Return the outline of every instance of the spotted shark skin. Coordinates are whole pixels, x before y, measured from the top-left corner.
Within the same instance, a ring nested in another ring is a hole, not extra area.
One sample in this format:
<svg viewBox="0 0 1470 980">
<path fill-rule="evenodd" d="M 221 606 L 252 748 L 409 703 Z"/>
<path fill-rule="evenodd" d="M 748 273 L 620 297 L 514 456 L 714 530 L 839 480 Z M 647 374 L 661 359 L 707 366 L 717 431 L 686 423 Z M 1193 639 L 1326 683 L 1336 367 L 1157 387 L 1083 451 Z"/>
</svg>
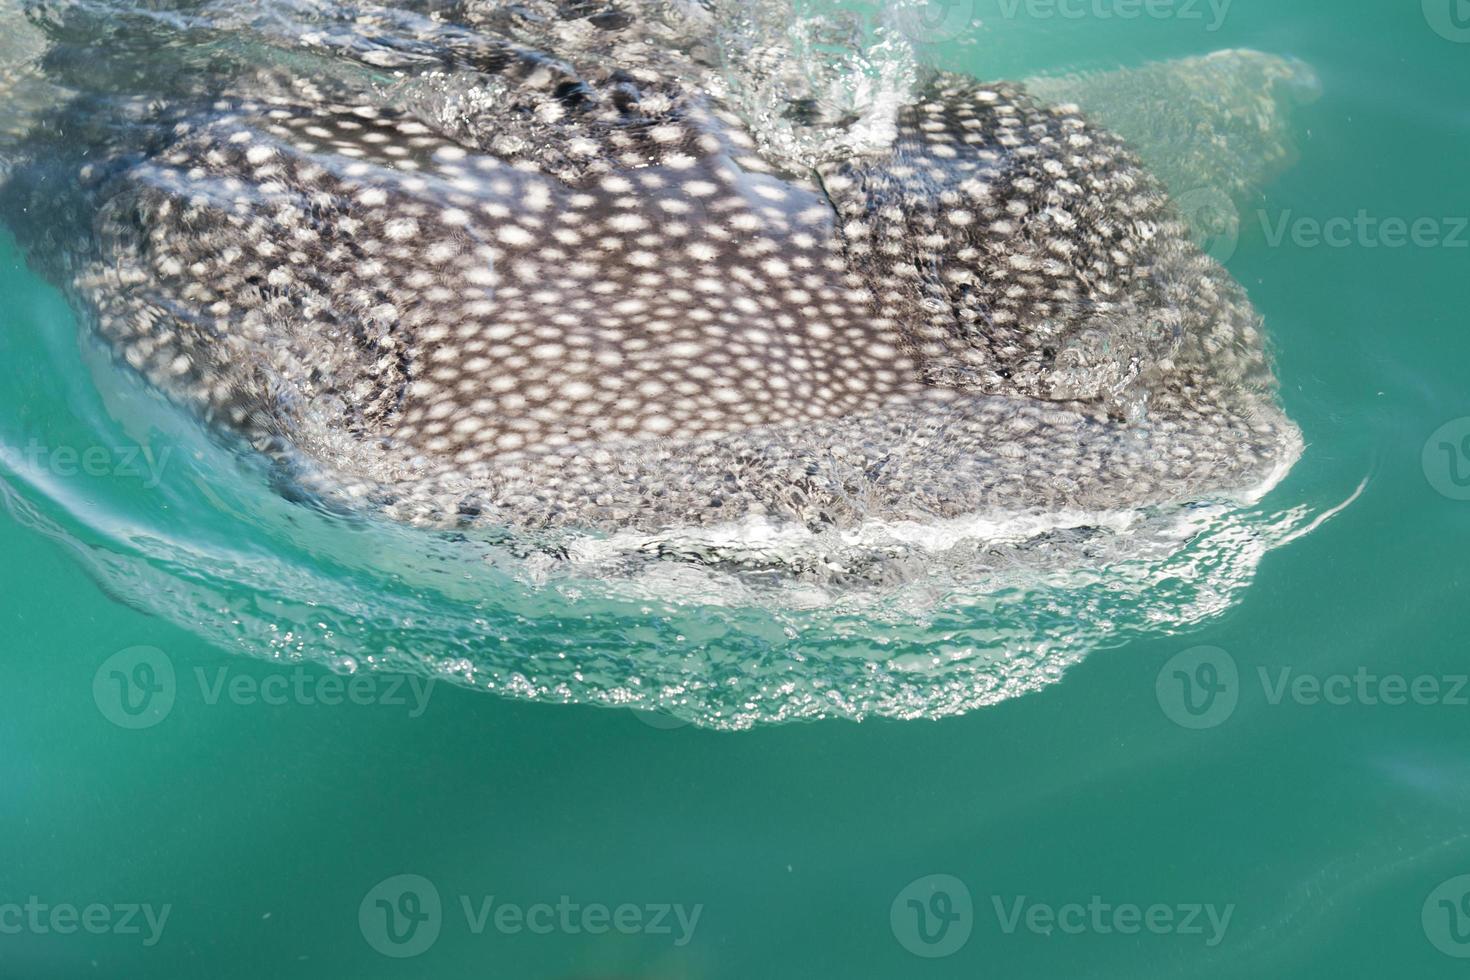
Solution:
<svg viewBox="0 0 1470 980">
<path fill-rule="evenodd" d="M 171 397 L 280 462 L 300 487 L 414 523 L 653 532 L 761 519 L 818 529 L 957 517 L 990 509 L 1102 510 L 1170 504 L 1245 491 L 1277 476 L 1301 451 L 1300 433 L 1279 407 L 1260 320 L 1239 284 L 1196 246 L 1165 190 L 1120 139 L 1072 105 L 1039 102 L 1018 85 L 938 73 L 894 119 L 894 138 L 883 150 L 800 166 L 772 157 L 690 61 L 652 48 L 637 5 L 532 4 L 568 47 L 542 51 L 490 29 L 516 13 L 497 3 L 441 11 L 375 10 L 376 20 L 287 33 L 294 45 L 408 80 L 392 90 L 273 66 L 181 94 L 66 108 L 103 131 L 85 153 L 61 149 L 60 123 L 40 126 L 0 200 L 33 260 L 61 283 L 118 357 Z M 129 120 L 127 126 L 95 124 L 104 110 Z"/>
</svg>

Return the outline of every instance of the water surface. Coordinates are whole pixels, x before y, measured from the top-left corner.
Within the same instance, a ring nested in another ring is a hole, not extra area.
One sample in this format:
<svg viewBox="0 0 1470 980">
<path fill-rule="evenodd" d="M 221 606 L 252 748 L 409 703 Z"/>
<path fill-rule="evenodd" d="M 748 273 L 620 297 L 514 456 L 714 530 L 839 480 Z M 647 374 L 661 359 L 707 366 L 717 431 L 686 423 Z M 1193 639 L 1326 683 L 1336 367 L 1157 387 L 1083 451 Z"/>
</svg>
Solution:
<svg viewBox="0 0 1470 980">
<path fill-rule="evenodd" d="M 1046 66 L 1097 70 L 1241 45 L 1302 59 L 1318 73 L 1322 96 L 1300 115 L 1300 159 L 1243 212 L 1230 266 L 1268 322 L 1287 410 L 1306 433 L 1307 452 L 1275 493 L 1314 519 L 1363 488 L 1331 521 L 1252 560 L 1250 581 L 1195 617 L 1163 597 L 1187 584 L 1155 583 L 1108 608 L 1131 626 L 1027 695 L 939 720 L 825 720 L 726 733 L 624 710 L 509 700 L 443 682 L 421 703 L 410 688 L 364 687 L 366 704 L 331 704 L 326 636 L 352 624 L 365 644 L 423 625 L 414 608 L 378 601 L 384 581 L 418 573 L 411 538 L 362 537 L 360 552 L 262 489 L 258 475 L 127 387 L 82 343 L 65 303 L 6 250 L 3 419 L 10 519 L 3 525 L 10 707 L 0 718 L 7 765 L 1 903 L 171 907 L 160 935 L 25 928 L 0 934 L 0 971 L 12 976 L 857 977 L 1448 976 L 1460 971 L 1466 798 L 1464 603 L 1468 457 L 1455 453 L 1465 401 L 1467 249 L 1454 246 L 1457 217 L 1470 213 L 1457 153 L 1468 121 L 1460 94 L 1470 46 L 1416 5 L 1236 2 L 1214 32 L 1208 19 L 1035 16 L 980 4 L 976 44 L 941 44 L 931 56 L 983 76 L 1026 76 Z M 679 932 L 472 930 L 460 904 L 499 903 L 702 907 L 686 944 Z M 382 882 L 407 873 L 431 881 L 443 904 L 439 936 L 414 958 L 382 956 L 358 913 Z M 1013 910 L 1086 905 L 1232 912 L 1223 933 L 1139 932 L 1006 927 Z M 746 635 L 780 647 L 788 623 L 700 635 L 653 612 L 635 650 L 614 621 L 624 663 L 742 653 Z M 587 621 L 554 595 L 534 614 L 492 622 L 516 657 L 554 661 L 564 635 Z M 1397 245 L 1359 230 L 1359 217 L 1436 221 L 1440 244 Z M 941 649 L 976 621 L 928 622 L 889 619 L 890 634 L 920 650 Z M 113 673 L 156 682 L 169 668 L 175 689 L 138 716 L 114 699 Z M 1073 609 L 1025 605 L 1019 640 L 1068 635 Z M 881 636 L 867 622 L 831 645 L 838 661 Z M 1352 221 L 1347 245 L 1312 244 L 1311 224 Z M 174 452 L 156 473 L 124 451 L 139 443 Z M 967 892 L 974 914 L 940 933 L 940 913 L 961 909 Z M 168 542 L 154 532 L 181 507 L 190 517 Z M 1419 684 L 1420 697 L 1395 698 L 1389 676 Z M 1167 622 L 1148 623 L 1149 598 L 1166 603 Z M 271 643 L 240 654 L 242 632 Z M 228 563 L 203 564 L 200 541 Z"/>
</svg>

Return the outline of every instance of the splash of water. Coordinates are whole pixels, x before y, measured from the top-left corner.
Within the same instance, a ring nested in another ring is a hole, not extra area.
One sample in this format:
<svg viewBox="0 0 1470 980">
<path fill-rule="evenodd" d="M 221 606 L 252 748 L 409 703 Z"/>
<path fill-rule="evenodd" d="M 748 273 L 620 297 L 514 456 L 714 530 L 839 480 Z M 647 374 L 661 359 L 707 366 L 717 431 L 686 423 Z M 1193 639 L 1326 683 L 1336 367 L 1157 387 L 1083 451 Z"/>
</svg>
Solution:
<svg viewBox="0 0 1470 980">
<path fill-rule="evenodd" d="M 753 522 L 667 535 L 564 536 L 534 543 L 489 531 L 428 532 L 292 501 L 278 493 L 264 467 L 213 440 L 110 360 L 54 309 L 4 338 L 6 358 L 21 381 L 0 395 L 0 499 L 15 518 L 66 544 L 109 593 L 249 655 L 371 670 L 414 671 L 514 697 L 641 708 L 717 729 L 819 717 L 938 718 L 1044 688 L 1087 653 L 1140 635 L 1182 630 L 1231 606 L 1264 556 L 1319 517 L 1306 505 L 1275 512 L 1257 506 L 1293 460 L 1244 497 L 1114 512 L 995 509 L 943 524 L 888 523 L 820 533 Z M 868 7 L 814 8 L 777 3 L 697 4 L 669 0 L 645 38 L 741 113 L 765 155 L 791 171 L 875 151 L 891 140 L 895 113 L 911 99 L 922 70 L 910 34 Z M 433 115 L 439 126 L 472 125 L 474 101 L 498 97 L 492 79 L 442 68 L 407 73 L 464 40 L 458 28 L 426 9 L 405 11 L 313 0 L 261 5 L 39 3 L 35 20 L 75 30 L 79 11 L 120 40 L 156 21 L 177 41 L 158 62 L 113 68 L 157 73 L 164 88 L 249 64 L 319 71 L 322 85 L 366 86 L 385 102 Z M 68 419 L 44 444 L 170 446 L 174 461 L 154 487 L 81 479 L 37 460 L 21 418 Z M 18 42 L 0 82 L 33 98 L 58 99 L 67 87 L 66 65 L 41 72 L 34 47 Z M 555 50 L 567 25 L 497 8 L 487 25 L 511 42 Z"/>
</svg>

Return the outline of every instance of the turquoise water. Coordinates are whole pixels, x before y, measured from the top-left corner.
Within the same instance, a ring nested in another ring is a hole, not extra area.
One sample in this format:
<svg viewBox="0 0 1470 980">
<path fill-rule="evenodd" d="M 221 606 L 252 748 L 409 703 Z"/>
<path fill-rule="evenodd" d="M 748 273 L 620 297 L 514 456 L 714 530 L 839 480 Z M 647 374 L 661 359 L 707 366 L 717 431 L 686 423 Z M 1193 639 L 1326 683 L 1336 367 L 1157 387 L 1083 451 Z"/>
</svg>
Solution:
<svg viewBox="0 0 1470 980">
<path fill-rule="evenodd" d="M 413 538 L 362 536 L 356 550 L 300 515 L 288 567 L 313 574 L 281 579 L 279 528 L 248 462 L 228 470 L 209 443 L 165 415 L 75 340 L 75 322 L 61 298 L 3 246 L 6 485 L 4 613 L 10 699 L 0 722 L 7 771 L 0 828 L 0 974 L 9 977 L 1058 977 L 1452 976 L 1470 951 L 1470 875 L 1464 542 L 1470 525 L 1470 401 L 1465 394 L 1470 271 L 1464 87 L 1470 56 L 1451 6 L 1237 1 L 1223 15 L 1137 17 L 1065 16 L 1046 6 L 979 4 L 975 44 L 938 44 L 931 57 L 987 77 L 1128 65 L 1240 45 L 1299 58 L 1316 69 L 1322 96 L 1296 116 L 1300 160 L 1244 211 L 1229 265 L 1268 322 L 1286 409 L 1305 431 L 1308 451 L 1270 501 L 1332 518 L 1269 551 L 1211 614 L 1129 630 L 1030 694 L 940 720 L 833 719 L 716 732 L 663 715 L 507 699 L 442 681 L 431 686 L 321 665 L 341 651 L 312 622 L 312 605 L 363 626 L 356 643 L 425 626 L 377 621 L 364 569 L 411 578 Z M 484 628 L 513 638 L 519 657 L 553 659 L 586 613 L 543 608 Z M 618 633 L 630 658 L 666 656 L 681 643 L 739 646 L 733 618 L 707 638 L 677 632 L 653 614 L 644 634 Z M 168 510 L 183 543 L 205 542 L 234 563 L 218 576 L 150 540 Z M 306 629 L 271 639 L 276 661 L 241 655 L 233 620 Z M 881 629 L 918 649 L 949 637 L 888 620 Z M 1387 220 L 1430 222 L 1402 245 Z M 440 611 L 409 609 L 384 585 L 393 618 Z M 1341 246 L 1313 242 L 1332 220 Z M 132 458 L 140 433 L 155 456 Z"/>
</svg>

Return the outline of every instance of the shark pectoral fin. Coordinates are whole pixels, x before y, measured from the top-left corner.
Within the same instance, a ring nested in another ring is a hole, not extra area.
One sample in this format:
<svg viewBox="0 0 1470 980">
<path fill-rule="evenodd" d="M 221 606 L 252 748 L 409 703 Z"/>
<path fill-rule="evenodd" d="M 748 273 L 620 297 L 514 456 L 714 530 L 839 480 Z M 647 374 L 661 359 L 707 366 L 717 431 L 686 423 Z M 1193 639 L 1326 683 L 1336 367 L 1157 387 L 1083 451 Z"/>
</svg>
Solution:
<svg viewBox="0 0 1470 980">
<path fill-rule="evenodd" d="M 1230 203 L 1237 209 L 1252 204 L 1262 188 L 1297 159 L 1288 118 L 1292 107 L 1314 101 L 1321 89 L 1313 70 L 1303 62 L 1245 49 L 1229 49 L 1208 54 L 1121 70 L 1028 79 L 1023 84 L 1031 94 L 1051 103 L 1076 103 L 1092 120 L 1120 135 L 1189 213 L 1200 209 L 1187 206 L 1192 202 Z"/>
</svg>

